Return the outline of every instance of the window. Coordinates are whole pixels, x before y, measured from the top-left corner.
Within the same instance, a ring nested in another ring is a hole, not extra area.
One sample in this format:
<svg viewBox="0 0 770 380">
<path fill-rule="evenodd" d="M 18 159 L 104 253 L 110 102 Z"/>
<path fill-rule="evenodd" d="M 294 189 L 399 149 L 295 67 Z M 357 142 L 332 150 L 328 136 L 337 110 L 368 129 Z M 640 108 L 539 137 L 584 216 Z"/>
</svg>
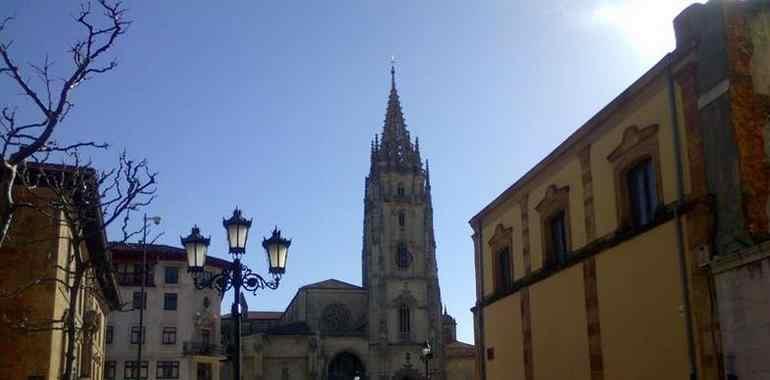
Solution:
<svg viewBox="0 0 770 380">
<path fill-rule="evenodd" d="M 496 273 L 498 277 L 495 283 L 497 286 L 497 291 L 503 291 L 511 288 L 512 282 L 512 275 L 511 254 L 510 249 L 507 247 L 498 251 L 496 255 L 496 263 L 497 269 Z"/>
<path fill-rule="evenodd" d="M 124 380 L 131 380 L 136 379 L 137 370 L 136 361 L 126 361 L 124 365 Z M 139 370 L 139 374 L 141 379 L 148 379 L 148 361 L 141 361 L 140 369 Z"/>
<path fill-rule="evenodd" d="M 410 310 L 407 304 L 402 304 L 399 308 L 399 332 L 402 338 L 408 337 L 410 333 Z"/>
<path fill-rule="evenodd" d="M 567 227 L 565 213 L 562 209 L 549 218 L 549 246 L 550 250 L 549 255 L 549 264 L 554 265 L 565 261 L 568 250 L 566 230 Z"/>
<path fill-rule="evenodd" d="M 403 210 L 398 212 L 398 223 L 401 228 L 405 227 L 405 220 L 406 216 L 404 211 Z"/>
<path fill-rule="evenodd" d="M 177 310 L 177 294 L 175 293 L 165 293 L 164 296 L 164 310 Z"/>
<path fill-rule="evenodd" d="M 164 327 L 162 331 L 162 344 L 168 345 L 171 344 L 176 344 L 176 327 Z"/>
<path fill-rule="evenodd" d="M 146 327 L 142 327 L 141 332 L 139 326 L 133 326 L 132 328 L 131 326 L 130 337 L 130 343 L 133 344 L 138 344 L 140 340 L 140 336 L 143 345 L 145 343 Z"/>
<path fill-rule="evenodd" d="M 656 181 L 655 173 L 651 159 L 646 159 L 629 169 L 626 176 L 626 182 L 628 191 L 629 203 L 629 208 L 632 224 L 637 227 L 646 225 L 652 222 L 654 219 L 655 210 L 657 206 Z"/>
<path fill-rule="evenodd" d="M 402 242 L 399 245 L 397 249 L 397 264 L 400 269 L 404 269 L 408 268 L 411 262 L 411 255 L 408 251 L 406 244 Z"/>
<path fill-rule="evenodd" d="M 105 344 L 112 344 L 114 335 L 114 327 L 110 325 L 109 324 L 106 328 L 105 337 Z"/>
<path fill-rule="evenodd" d="M 145 302 L 142 302 L 142 292 L 138 291 L 134 292 L 133 291 L 132 304 L 134 309 L 139 309 L 141 308 L 146 309 L 147 301 L 147 295 L 148 294 L 144 293 L 143 301 Z"/>
<path fill-rule="evenodd" d="M 404 187 L 402 183 L 399 183 L 397 187 L 397 194 L 399 197 L 403 197 L 405 195 L 405 191 Z"/>
<path fill-rule="evenodd" d="M 179 268 L 177 267 L 165 267 L 165 273 L 164 277 L 166 285 L 167 284 L 177 284 L 178 282 L 178 278 Z"/>
<path fill-rule="evenodd" d="M 179 378 L 179 361 L 157 361 L 156 378 L 159 379 L 175 379 Z"/>
<path fill-rule="evenodd" d="M 105 362 L 104 372 L 104 376 L 105 380 L 108 380 L 115 379 L 116 375 L 116 362 L 113 360 L 109 360 Z"/>
</svg>

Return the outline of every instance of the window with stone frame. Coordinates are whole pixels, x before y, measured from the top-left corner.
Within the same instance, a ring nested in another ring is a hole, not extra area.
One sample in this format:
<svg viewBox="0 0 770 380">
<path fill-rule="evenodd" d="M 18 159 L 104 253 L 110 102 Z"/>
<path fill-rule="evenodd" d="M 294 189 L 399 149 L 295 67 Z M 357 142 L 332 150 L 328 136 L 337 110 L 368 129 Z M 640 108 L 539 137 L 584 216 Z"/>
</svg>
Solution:
<svg viewBox="0 0 770 380">
<path fill-rule="evenodd" d="M 557 187 L 556 185 L 552 185 L 547 188 L 546 193 L 543 199 L 535 208 L 540 215 L 541 221 L 543 256 L 543 269 L 550 269 L 563 264 L 567 259 L 571 249 L 570 232 L 569 199 L 569 186 Z"/>
<path fill-rule="evenodd" d="M 411 329 L 411 310 L 407 304 L 401 304 L 398 310 L 399 332 L 401 339 L 407 339 L 410 337 Z"/>
<path fill-rule="evenodd" d="M 124 380 L 131 380 L 136 379 L 137 375 L 137 370 L 139 370 L 139 375 L 140 379 L 148 379 L 148 361 L 141 361 L 141 365 L 139 366 L 136 365 L 136 361 L 129 360 L 124 363 Z"/>
<path fill-rule="evenodd" d="M 513 283 L 513 270 L 512 247 L 513 230 L 512 227 L 505 228 L 502 224 L 498 224 L 493 235 L 488 242 L 489 250 L 493 256 L 492 264 L 493 276 L 493 285 L 495 293 L 500 293 L 510 289 Z"/>
<path fill-rule="evenodd" d="M 179 268 L 174 266 L 166 266 L 164 269 L 164 282 L 167 284 L 178 284 L 179 276 Z"/>
<path fill-rule="evenodd" d="M 400 228 L 403 229 L 405 228 L 406 218 L 406 213 L 404 210 L 400 210 L 398 213 L 398 223 Z"/>
<path fill-rule="evenodd" d="M 176 327 L 170 326 L 166 326 L 168 327 L 163 327 L 162 334 L 162 344 L 167 345 L 177 344 L 176 343 L 176 339 L 177 331 Z"/>
<path fill-rule="evenodd" d="M 163 305 L 164 310 L 173 311 L 177 310 L 177 304 L 178 298 L 177 293 L 165 293 L 164 296 L 164 307 Z"/>
<path fill-rule="evenodd" d="M 620 143 L 607 158 L 614 168 L 615 180 L 618 226 L 622 230 L 641 227 L 654 221 L 662 200 L 662 192 L 660 172 L 660 159 L 658 137 L 658 125 L 653 124 L 643 128 L 633 125 L 625 129 Z"/>
<path fill-rule="evenodd" d="M 626 173 L 626 183 L 628 191 L 629 212 L 632 225 L 636 227 L 644 226 L 653 222 L 657 205 L 656 179 L 652 161 L 649 159 L 645 159 L 632 166 Z"/>
<path fill-rule="evenodd" d="M 156 379 L 179 379 L 179 361 L 162 361 L 158 360 L 156 367 Z"/>
<path fill-rule="evenodd" d="M 141 327 L 141 331 L 139 326 L 132 326 L 130 332 L 130 344 L 138 344 L 141 338 L 142 344 L 146 343 L 145 341 L 146 331 L 146 327 Z"/>
</svg>

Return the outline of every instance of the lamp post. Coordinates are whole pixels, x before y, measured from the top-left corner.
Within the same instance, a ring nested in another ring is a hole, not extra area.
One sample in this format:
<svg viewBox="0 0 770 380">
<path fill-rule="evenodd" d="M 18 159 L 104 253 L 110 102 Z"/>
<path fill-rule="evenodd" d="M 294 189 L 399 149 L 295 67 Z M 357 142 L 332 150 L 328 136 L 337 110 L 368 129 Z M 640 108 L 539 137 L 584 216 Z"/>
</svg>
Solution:
<svg viewBox="0 0 770 380">
<path fill-rule="evenodd" d="M 144 315 L 144 309 L 146 306 L 146 296 L 147 264 L 147 239 L 148 221 L 152 221 L 155 225 L 159 225 L 161 221 L 161 217 L 158 216 L 150 217 L 145 213 L 143 217 L 143 224 L 142 231 L 143 235 L 142 244 L 143 255 L 141 275 L 140 301 L 139 314 L 139 330 L 140 338 L 137 345 L 137 357 L 136 364 L 134 368 L 136 372 L 136 379 L 139 380 L 141 375 L 141 366 L 142 348 L 145 337 L 144 336 L 144 328 L 143 323 Z"/>
<path fill-rule="evenodd" d="M 181 238 L 181 242 L 187 251 L 188 269 L 193 278 L 196 288 L 201 289 L 208 288 L 218 290 L 221 296 L 229 289 L 233 289 L 234 296 L 231 312 L 233 323 L 233 338 L 235 349 L 233 360 L 234 379 L 240 380 L 240 331 L 241 315 L 239 307 L 242 289 L 256 294 L 258 290 L 267 288 L 273 290 L 278 288 L 281 276 L 285 273 L 286 262 L 291 239 L 281 238 L 281 233 L 276 227 L 269 239 L 263 239 L 262 245 L 266 252 L 268 264 L 268 271 L 272 276 L 272 280 L 266 280 L 241 263 L 240 259 L 246 252 L 246 246 L 249 230 L 253 220 L 244 218 L 237 207 L 230 218 L 223 220 L 223 225 L 226 230 L 228 240 L 229 252 L 233 259 L 232 266 L 220 273 L 210 277 L 203 275 L 205 262 L 211 238 L 204 237 L 197 226 L 193 227 L 190 235 Z"/>
<path fill-rule="evenodd" d="M 421 352 L 421 356 L 425 366 L 425 378 L 428 380 L 431 378 L 430 362 L 433 356 L 432 348 L 428 341 L 426 340 L 423 345 Z"/>
</svg>

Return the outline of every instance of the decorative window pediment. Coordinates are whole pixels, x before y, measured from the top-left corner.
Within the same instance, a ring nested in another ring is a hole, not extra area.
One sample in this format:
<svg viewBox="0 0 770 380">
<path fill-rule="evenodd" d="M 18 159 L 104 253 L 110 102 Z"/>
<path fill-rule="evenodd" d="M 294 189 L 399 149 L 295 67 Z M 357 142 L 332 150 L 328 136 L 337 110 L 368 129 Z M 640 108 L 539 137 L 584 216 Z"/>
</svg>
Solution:
<svg viewBox="0 0 770 380">
<path fill-rule="evenodd" d="M 634 125 L 627 127 L 623 134 L 622 141 L 610 154 L 607 158 L 610 162 L 614 162 L 625 156 L 636 156 L 632 153 L 638 152 L 641 148 L 645 150 L 653 144 L 656 149 L 657 147 L 657 139 L 658 125 L 654 124 L 640 129 L 638 126 Z"/>
<path fill-rule="evenodd" d="M 654 219 L 655 210 L 662 199 L 662 188 L 658 139 L 658 124 L 653 124 L 643 128 L 634 125 L 630 126 L 624 131 L 622 141 L 606 159 L 614 166 L 618 224 L 620 229 L 626 229 L 638 224 L 642 225 L 648 223 Z M 643 216 L 639 215 L 639 211 L 643 211 Z"/>
<path fill-rule="evenodd" d="M 569 202 L 569 186 L 558 187 L 555 185 L 550 185 L 546 190 L 544 198 L 535 208 L 535 209 L 539 214 L 547 216 L 559 210 L 567 207 Z"/>
<path fill-rule="evenodd" d="M 512 240 L 513 232 L 513 227 L 506 228 L 503 224 L 498 224 L 493 235 L 488 242 L 492 256 L 493 274 L 493 285 L 496 292 L 503 292 L 511 287 L 513 280 Z"/>
</svg>

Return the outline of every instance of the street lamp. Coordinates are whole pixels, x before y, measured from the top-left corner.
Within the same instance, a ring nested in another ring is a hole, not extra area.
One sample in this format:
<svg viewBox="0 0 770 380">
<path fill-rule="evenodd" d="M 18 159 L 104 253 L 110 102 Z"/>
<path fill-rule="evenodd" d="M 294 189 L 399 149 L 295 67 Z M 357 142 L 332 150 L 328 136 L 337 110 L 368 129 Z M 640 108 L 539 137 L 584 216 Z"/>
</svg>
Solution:
<svg viewBox="0 0 770 380">
<path fill-rule="evenodd" d="M 425 366 L 425 379 L 430 380 L 431 376 L 430 367 L 430 362 L 433 356 L 432 348 L 428 341 L 426 340 L 423 345 L 421 352 L 421 357 L 424 362 Z"/>
<path fill-rule="evenodd" d="M 251 219 L 245 219 L 237 207 L 230 218 L 222 221 L 227 234 L 229 252 L 233 259 L 232 266 L 213 276 L 203 276 L 205 262 L 211 238 L 204 237 L 197 226 L 193 227 L 190 235 L 181 238 L 181 242 L 187 252 L 188 270 L 193 277 L 196 288 L 201 289 L 208 288 L 218 290 L 221 296 L 228 290 L 233 289 L 234 297 L 231 312 L 234 327 L 233 331 L 235 351 L 233 363 L 234 373 L 234 379 L 240 380 L 240 325 L 241 319 L 240 310 L 241 288 L 254 294 L 261 289 L 274 289 L 278 288 L 281 276 L 285 273 L 288 251 L 292 240 L 281 237 L 281 233 L 276 227 L 273 231 L 270 239 L 264 239 L 262 244 L 266 253 L 268 264 L 268 271 L 272 276 L 272 280 L 267 280 L 252 271 L 239 260 L 245 255 L 249 229 L 252 223 Z"/>
</svg>

